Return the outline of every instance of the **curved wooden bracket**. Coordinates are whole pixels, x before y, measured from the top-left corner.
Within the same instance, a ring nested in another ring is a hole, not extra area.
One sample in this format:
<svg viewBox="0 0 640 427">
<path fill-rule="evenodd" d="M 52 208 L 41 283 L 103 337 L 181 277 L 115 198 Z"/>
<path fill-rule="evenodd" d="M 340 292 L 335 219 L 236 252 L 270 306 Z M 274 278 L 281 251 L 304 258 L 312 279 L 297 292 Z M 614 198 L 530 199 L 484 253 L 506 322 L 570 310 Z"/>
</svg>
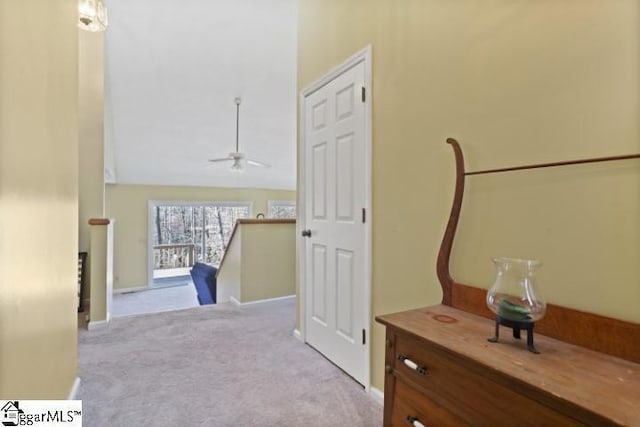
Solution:
<svg viewBox="0 0 640 427">
<path fill-rule="evenodd" d="M 547 315 L 536 324 L 536 331 L 547 336 L 638 363 L 640 363 L 640 324 L 621 320 L 551 304 L 547 304 Z M 475 172 L 465 172 L 463 152 L 456 139 L 448 138 L 447 143 L 451 145 L 454 152 L 456 163 L 456 181 L 454 197 L 448 224 L 440 246 L 437 261 L 437 273 L 443 292 L 442 304 L 462 311 L 493 319 L 493 315 L 486 307 L 486 290 L 457 282 L 451 276 L 449 266 L 451 253 L 461 209 L 466 175 L 472 175 L 556 166 L 636 158 L 640 158 L 640 154 L 550 163 L 487 170 Z"/>
<path fill-rule="evenodd" d="M 454 197 L 450 215 L 446 230 L 440 246 L 437 261 L 437 273 L 443 292 L 442 304 L 447 305 L 451 305 L 452 297 L 452 289 L 453 281 L 449 269 L 450 256 L 460 214 L 463 197 L 465 182 L 465 174 L 464 159 L 462 151 L 457 141 L 453 138 L 449 138 L 445 141 L 453 148 L 456 164 L 456 180 Z"/>
</svg>

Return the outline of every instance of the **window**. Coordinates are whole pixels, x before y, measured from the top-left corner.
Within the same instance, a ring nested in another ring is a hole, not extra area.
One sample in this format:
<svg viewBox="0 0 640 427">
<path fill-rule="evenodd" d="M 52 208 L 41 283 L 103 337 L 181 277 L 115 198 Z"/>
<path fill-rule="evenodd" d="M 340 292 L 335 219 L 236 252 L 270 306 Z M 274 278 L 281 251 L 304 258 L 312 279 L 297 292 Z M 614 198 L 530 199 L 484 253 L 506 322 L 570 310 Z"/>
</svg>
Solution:
<svg viewBox="0 0 640 427">
<path fill-rule="evenodd" d="M 150 228 L 150 240 L 152 251 L 152 267 L 154 279 L 184 275 L 188 275 L 190 267 L 196 262 L 218 265 L 224 253 L 237 219 L 251 217 L 251 202 L 221 203 L 150 202 L 149 224 Z"/>
<path fill-rule="evenodd" d="M 268 200 L 268 214 L 269 218 L 296 218 L 296 201 L 282 201 Z"/>
</svg>

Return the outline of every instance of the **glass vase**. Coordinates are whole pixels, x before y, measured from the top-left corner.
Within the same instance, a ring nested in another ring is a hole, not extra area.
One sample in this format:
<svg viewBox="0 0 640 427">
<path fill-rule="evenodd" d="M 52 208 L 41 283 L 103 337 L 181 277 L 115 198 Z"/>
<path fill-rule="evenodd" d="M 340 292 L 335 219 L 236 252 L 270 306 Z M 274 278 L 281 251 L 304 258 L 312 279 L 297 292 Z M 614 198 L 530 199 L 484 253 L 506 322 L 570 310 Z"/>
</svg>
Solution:
<svg viewBox="0 0 640 427">
<path fill-rule="evenodd" d="M 491 259 L 496 267 L 496 275 L 493 285 L 487 294 L 486 301 L 488 308 L 495 314 L 503 319 L 516 322 L 535 322 L 544 317 L 546 309 L 546 304 L 535 288 L 535 282 L 534 278 L 536 269 L 542 264 L 536 260 L 500 257 Z"/>
</svg>

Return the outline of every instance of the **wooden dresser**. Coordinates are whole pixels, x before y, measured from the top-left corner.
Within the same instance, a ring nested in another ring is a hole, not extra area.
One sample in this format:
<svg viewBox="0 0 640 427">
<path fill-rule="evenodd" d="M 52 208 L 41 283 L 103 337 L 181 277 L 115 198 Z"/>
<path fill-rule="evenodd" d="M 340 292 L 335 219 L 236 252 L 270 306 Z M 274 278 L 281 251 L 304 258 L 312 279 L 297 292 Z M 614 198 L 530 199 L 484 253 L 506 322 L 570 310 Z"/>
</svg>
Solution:
<svg viewBox="0 0 640 427">
<path fill-rule="evenodd" d="M 436 268 L 443 295 L 442 304 L 415 310 L 380 316 L 375 319 L 386 326 L 386 347 L 384 405 L 384 426 L 487 426 L 491 427 L 534 426 L 640 426 L 640 324 L 547 303 L 546 316 L 535 324 L 535 345 L 541 354 L 529 352 L 524 341 L 513 338 L 510 329 L 503 326 L 498 344 L 486 341 L 495 333 L 494 315 L 486 308 L 486 290 L 454 280 L 449 269 L 449 262 L 462 204 L 466 176 L 598 162 L 606 162 L 640 158 L 640 154 L 529 165 L 470 172 L 465 171 L 463 153 L 457 140 L 450 138 L 446 141 L 453 148 L 456 164 L 456 186 L 450 215 L 437 258 Z"/>
<path fill-rule="evenodd" d="M 536 345 L 541 354 L 534 354 L 526 350 L 524 340 L 516 340 L 505 330 L 499 343 L 490 343 L 486 339 L 493 335 L 494 325 L 493 321 L 444 305 L 380 316 L 375 319 L 386 326 L 386 361 L 384 426 L 515 426 L 640 426 L 640 364 L 590 350 L 536 334 Z"/>
</svg>

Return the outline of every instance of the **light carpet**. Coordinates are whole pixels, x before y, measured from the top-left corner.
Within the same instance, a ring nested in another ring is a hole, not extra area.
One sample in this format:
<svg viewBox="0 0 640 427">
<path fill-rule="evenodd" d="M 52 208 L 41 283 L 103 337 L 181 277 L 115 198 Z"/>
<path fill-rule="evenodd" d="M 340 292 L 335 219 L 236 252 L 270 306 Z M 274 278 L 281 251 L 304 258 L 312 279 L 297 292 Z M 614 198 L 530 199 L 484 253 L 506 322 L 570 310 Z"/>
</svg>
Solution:
<svg viewBox="0 0 640 427">
<path fill-rule="evenodd" d="M 189 282 L 182 285 L 169 287 L 152 287 L 146 290 L 128 293 L 114 294 L 111 307 L 111 317 L 118 317 L 183 309 L 195 307 L 199 305 L 197 298 L 197 294 L 193 282 Z"/>
<path fill-rule="evenodd" d="M 295 305 L 293 299 L 240 307 L 230 304 L 197 307 L 192 309 L 114 319 L 105 329 L 79 331 L 79 373 L 81 383 L 77 398 L 82 399 L 84 424 L 88 426 L 358 426 L 382 426 L 382 406 L 365 392 L 362 387 L 314 350 L 293 337 Z"/>
</svg>

